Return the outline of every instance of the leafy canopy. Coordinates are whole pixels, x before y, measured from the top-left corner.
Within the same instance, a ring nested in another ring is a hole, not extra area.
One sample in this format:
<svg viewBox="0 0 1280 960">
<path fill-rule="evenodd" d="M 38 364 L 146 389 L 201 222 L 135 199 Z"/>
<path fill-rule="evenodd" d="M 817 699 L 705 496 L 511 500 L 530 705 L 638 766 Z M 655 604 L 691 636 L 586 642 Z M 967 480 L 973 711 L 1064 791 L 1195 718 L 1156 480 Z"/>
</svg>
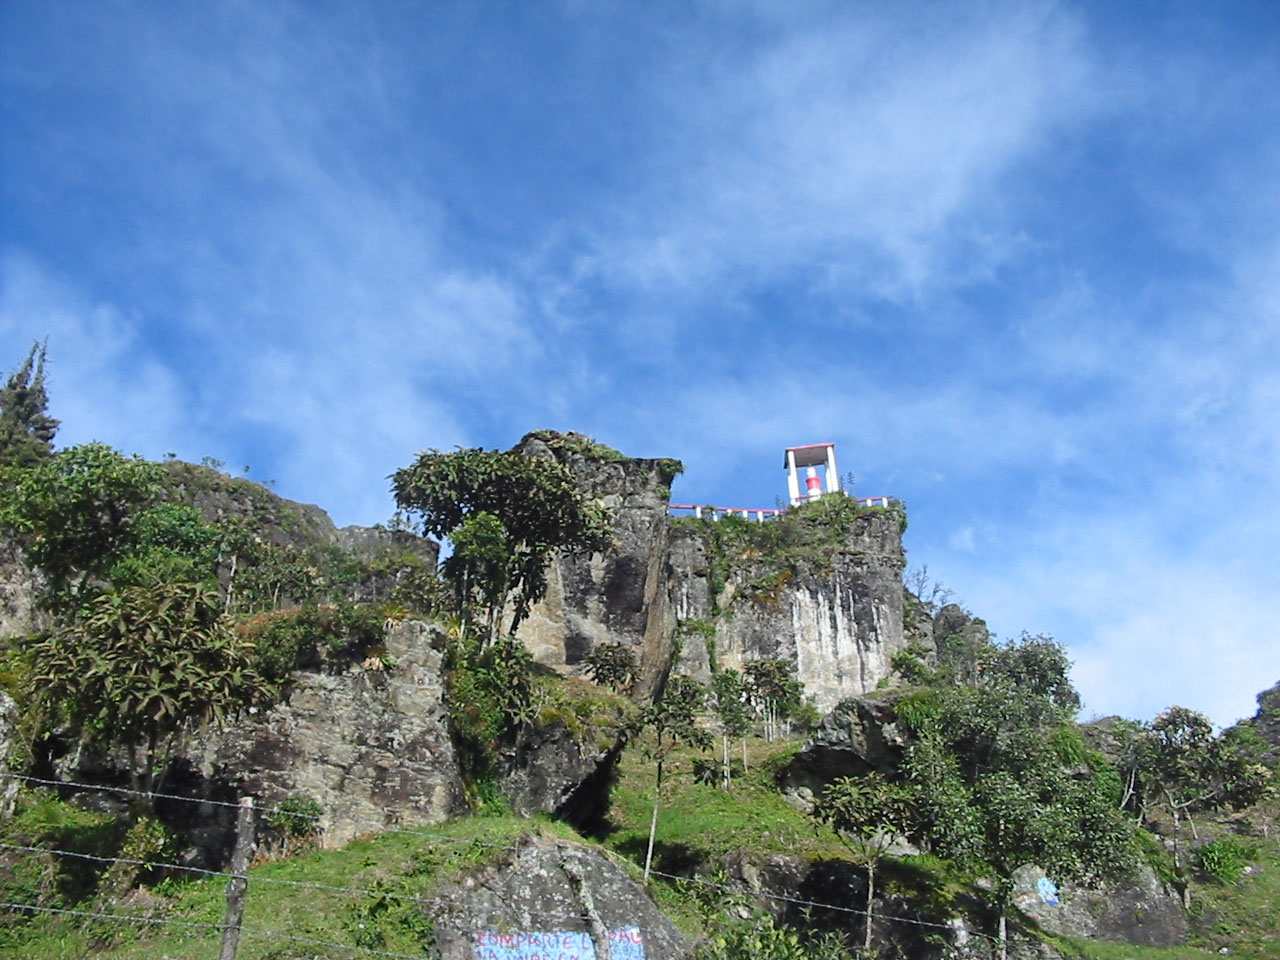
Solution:
<svg viewBox="0 0 1280 960">
<path fill-rule="evenodd" d="M 173 739 L 187 720 L 220 722 L 256 697 L 263 685 L 250 663 L 251 646 L 230 630 L 215 591 L 185 582 L 132 587 L 104 592 L 92 601 L 85 615 L 36 640 L 28 649 L 32 684 L 47 710 L 81 732 L 83 740 L 128 748 L 135 783 L 144 791 L 150 791 Z"/>
<path fill-rule="evenodd" d="M 419 517 L 422 533 L 452 540 L 453 552 L 441 569 L 463 617 L 482 609 L 490 639 L 501 633 L 501 619 L 508 603 L 514 607 L 509 632 L 513 632 L 547 590 L 546 566 L 553 551 L 580 553 L 606 549 L 610 542 L 610 529 L 604 508 L 583 498 L 567 468 L 553 460 L 475 448 L 446 453 L 431 450 L 391 476 L 397 506 Z"/>
<path fill-rule="evenodd" d="M 1002 913 L 1011 889 L 1013 871 L 1026 864 L 1037 863 L 1060 880 L 1090 881 L 1124 872 L 1134 860 L 1133 832 L 1115 803 L 1113 778 L 1083 762 L 1083 748 L 1070 722 L 1077 698 L 1065 675 L 1070 662 L 1052 640 L 1026 637 L 1022 642 L 997 649 L 984 663 L 975 686 L 946 686 L 917 694 L 900 704 L 899 717 L 915 736 L 904 757 L 903 772 L 912 796 L 913 838 L 937 854 L 991 868 L 1000 880 L 997 896 Z"/>
<path fill-rule="evenodd" d="M 89 443 L 58 452 L 48 459 L 23 468 L 6 467 L 0 477 L 0 521 L 23 540 L 29 560 L 44 572 L 49 581 L 48 600 L 56 604 L 69 600 L 96 579 L 106 580 L 112 568 L 124 558 L 131 548 L 131 526 L 136 515 L 152 504 L 161 490 L 162 468 L 137 457 L 126 457 L 103 443 Z"/>
</svg>

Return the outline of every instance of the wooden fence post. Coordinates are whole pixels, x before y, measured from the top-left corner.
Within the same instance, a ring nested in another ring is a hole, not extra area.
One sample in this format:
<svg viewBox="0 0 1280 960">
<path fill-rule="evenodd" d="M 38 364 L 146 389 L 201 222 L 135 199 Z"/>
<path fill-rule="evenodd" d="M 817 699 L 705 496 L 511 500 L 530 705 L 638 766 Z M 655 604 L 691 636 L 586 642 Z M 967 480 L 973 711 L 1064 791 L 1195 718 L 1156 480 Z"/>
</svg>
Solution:
<svg viewBox="0 0 1280 960">
<path fill-rule="evenodd" d="M 244 902 L 247 885 L 247 874 L 254 847 L 253 797 L 243 797 L 240 801 L 237 819 L 236 840 L 231 863 L 231 876 L 227 887 L 223 937 L 219 960 L 236 960 L 244 907 Z"/>
</svg>

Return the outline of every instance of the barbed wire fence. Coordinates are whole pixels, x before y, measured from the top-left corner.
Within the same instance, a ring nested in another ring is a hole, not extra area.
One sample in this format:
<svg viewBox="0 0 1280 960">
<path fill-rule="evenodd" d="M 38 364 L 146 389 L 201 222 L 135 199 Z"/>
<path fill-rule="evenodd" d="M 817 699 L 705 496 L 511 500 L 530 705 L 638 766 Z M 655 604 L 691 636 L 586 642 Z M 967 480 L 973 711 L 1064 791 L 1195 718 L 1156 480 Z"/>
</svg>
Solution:
<svg viewBox="0 0 1280 960">
<path fill-rule="evenodd" d="M 244 925 L 243 916 L 250 883 L 250 865 L 256 842 L 256 819 L 280 812 L 322 826 L 327 816 L 309 814 L 279 806 L 256 807 L 252 796 L 234 802 L 169 794 L 147 794 L 129 788 L 21 775 L 0 769 L 0 783 L 6 779 L 38 787 L 140 796 L 237 810 L 236 838 L 228 870 L 221 871 L 164 861 L 102 856 L 60 848 L 0 842 L 0 850 L 75 860 L 102 865 L 104 869 L 117 865 L 203 878 L 226 878 L 224 921 L 220 924 L 97 910 L 85 910 L 0 900 L 0 910 L 18 914 L 64 916 L 83 920 L 156 928 L 172 928 L 220 935 L 219 960 L 237 960 L 241 935 L 309 947 L 344 951 L 346 956 L 422 960 L 426 953 L 407 954 L 359 945 L 277 932 Z M 408 903 L 430 913 L 466 913 L 473 905 L 459 898 L 422 896 L 407 892 L 258 875 L 251 878 L 253 885 L 276 885 Z M 725 901 L 743 897 L 860 918 L 873 916 L 865 910 L 726 883 L 720 880 L 652 870 L 652 875 L 675 884 L 695 886 L 724 895 Z M 873 915 L 876 922 L 938 931 L 961 946 L 967 939 L 998 944 L 998 938 L 951 924 L 881 913 Z M 378 832 L 515 853 L 522 847 L 520 842 L 496 842 L 473 837 L 458 837 L 423 828 L 385 827 Z M 597 916 L 562 912 L 529 914 L 529 919 L 551 924 L 588 924 L 599 921 Z M 630 862 L 609 853 L 614 860 L 631 867 Z"/>
</svg>

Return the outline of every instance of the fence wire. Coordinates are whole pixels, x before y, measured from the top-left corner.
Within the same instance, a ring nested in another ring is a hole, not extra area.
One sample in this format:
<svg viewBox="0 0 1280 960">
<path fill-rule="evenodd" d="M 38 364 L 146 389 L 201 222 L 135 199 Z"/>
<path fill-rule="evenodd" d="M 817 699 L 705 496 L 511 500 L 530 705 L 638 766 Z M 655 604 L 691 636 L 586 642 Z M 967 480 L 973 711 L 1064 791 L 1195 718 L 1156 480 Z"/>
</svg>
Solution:
<svg viewBox="0 0 1280 960">
<path fill-rule="evenodd" d="M 701 877 L 674 874 L 652 869 L 650 874 L 670 881 L 697 885 L 739 896 L 744 895 L 779 903 L 873 919 L 879 922 L 935 929 L 953 934 L 957 932 L 954 925 L 868 911 L 839 904 L 827 903 L 731 885 Z M 420 897 L 412 894 L 262 876 L 255 874 L 248 877 L 250 884 L 275 884 L 363 896 L 373 896 L 456 910 L 466 910 L 468 905 L 456 900 Z M 0 849 L 5 849 L 110 864 L 118 863 L 148 869 L 172 870 L 205 877 L 232 878 L 229 873 L 167 862 L 101 857 L 74 851 L 0 843 Z M 172 794 L 149 794 L 123 787 L 33 777 L 0 770 L 0 776 L 31 784 L 49 787 L 111 792 L 132 796 L 146 796 L 181 802 L 238 809 L 238 803 Z M 521 842 L 499 842 L 439 834 L 426 829 L 387 826 L 379 833 L 408 836 L 435 841 L 513 852 L 520 848 Z M 296 941 L 389 957 L 407 956 L 341 944 L 316 941 L 242 927 L 243 933 Z M 198 924 L 122 915 L 91 914 L 99 919 L 116 919 L 130 922 L 213 928 L 222 931 L 222 924 Z M 1 908 L 90 916 L 82 911 L 28 905 L 0 903 Z M 278 806 L 262 808 L 256 811 L 266 817 L 279 810 L 295 817 L 321 823 L 327 817 L 284 811 Z M 590 921 L 590 917 L 579 915 L 544 914 L 539 919 L 555 918 L 557 922 Z M 969 937 L 996 943 L 998 938 L 974 931 L 966 931 Z"/>
</svg>

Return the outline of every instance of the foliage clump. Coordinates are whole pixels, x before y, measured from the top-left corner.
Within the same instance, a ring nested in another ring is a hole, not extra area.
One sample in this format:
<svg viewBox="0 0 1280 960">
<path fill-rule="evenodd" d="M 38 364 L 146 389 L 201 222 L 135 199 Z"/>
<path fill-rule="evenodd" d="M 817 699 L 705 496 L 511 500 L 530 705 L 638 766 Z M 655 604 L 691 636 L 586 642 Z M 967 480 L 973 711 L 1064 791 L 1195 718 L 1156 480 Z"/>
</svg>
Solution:
<svg viewBox="0 0 1280 960">
<path fill-rule="evenodd" d="M 620 692 L 625 692 L 630 690 L 637 676 L 638 665 L 634 654 L 628 646 L 615 642 L 603 642 L 595 645 L 583 660 L 586 671 L 594 682 Z"/>
<path fill-rule="evenodd" d="M 529 432 L 522 440 L 521 444 L 530 439 L 540 440 L 560 457 L 579 456 L 585 459 L 600 462 L 617 462 L 629 459 L 621 452 L 586 435 L 571 431 L 562 433 L 551 429 L 540 429 Z"/>
<path fill-rule="evenodd" d="M 103 593 L 92 601 L 85 616 L 74 620 L 37 639 L 28 649 L 33 689 L 45 710 L 77 730 L 83 740 L 122 747 L 127 755 L 134 790 L 149 795 L 155 790 L 179 732 L 188 721 L 220 723 L 260 695 L 263 682 L 251 664 L 251 647 L 230 629 L 215 593 L 197 585 L 176 583 L 128 587 Z"/>
<path fill-rule="evenodd" d="M 546 594 L 546 567 L 553 552 L 582 553 L 607 549 L 611 542 L 611 528 L 604 508 L 583 498 L 567 468 L 555 461 L 480 449 L 462 449 L 449 454 L 432 451 L 421 454 L 415 462 L 392 475 L 393 489 L 399 508 L 419 517 L 422 533 L 452 539 L 453 550 L 441 570 L 451 589 L 456 611 L 468 625 L 479 611 L 482 626 L 489 641 L 514 633 L 533 605 Z M 508 605 L 512 611 L 509 622 L 504 621 Z"/>
</svg>

